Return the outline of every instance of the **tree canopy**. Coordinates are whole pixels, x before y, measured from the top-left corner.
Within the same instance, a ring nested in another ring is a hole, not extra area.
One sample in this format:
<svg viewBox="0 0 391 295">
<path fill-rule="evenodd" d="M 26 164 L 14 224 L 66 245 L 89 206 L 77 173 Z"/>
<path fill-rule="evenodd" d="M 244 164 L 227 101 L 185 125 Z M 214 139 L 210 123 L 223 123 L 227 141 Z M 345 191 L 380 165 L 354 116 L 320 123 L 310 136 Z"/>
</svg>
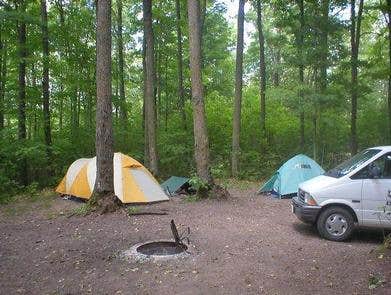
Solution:
<svg viewBox="0 0 391 295">
<path fill-rule="evenodd" d="M 245 1 L 244 16 L 243 83 L 241 98 L 239 149 L 234 150 L 237 155 L 236 177 L 262 180 L 286 159 L 298 153 L 306 153 L 327 169 L 349 156 L 354 142 L 354 150 L 391 143 L 390 48 L 390 1 L 382 0 L 350 1 L 339 0 L 295 1 L 264 0 L 260 1 Z M 0 1 L 0 195 L 8 196 L 28 186 L 52 186 L 63 176 L 69 164 L 78 158 L 95 156 L 96 68 L 96 8 L 93 0 L 69 1 L 65 0 L 45 1 Z M 112 90 L 114 151 L 120 151 L 142 161 L 162 178 L 171 175 L 190 176 L 195 173 L 192 90 L 190 66 L 190 33 L 187 1 L 154 1 L 112 0 L 112 24 Z M 231 176 L 233 114 L 234 110 L 237 36 L 237 20 L 230 18 L 227 9 L 233 5 L 238 12 L 239 1 L 208 0 L 200 1 L 199 20 L 202 89 L 209 146 L 209 163 L 212 177 L 222 178 Z M 151 3 L 150 28 L 145 29 L 146 18 L 144 1 Z M 260 55 L 260 44 L 264 46 L 264 64 Z M 355 81 L 352 72 L 353 66 L 358 67 Z M 354 25 L 355 42 L 350 42 Z M 258 30 L 261 23 L 263 42 Z M 264 94 L 265 104 L 261 104 L 260 97 Z M 147 139 L 156 138 L 152 143 Z"/>
</svg>

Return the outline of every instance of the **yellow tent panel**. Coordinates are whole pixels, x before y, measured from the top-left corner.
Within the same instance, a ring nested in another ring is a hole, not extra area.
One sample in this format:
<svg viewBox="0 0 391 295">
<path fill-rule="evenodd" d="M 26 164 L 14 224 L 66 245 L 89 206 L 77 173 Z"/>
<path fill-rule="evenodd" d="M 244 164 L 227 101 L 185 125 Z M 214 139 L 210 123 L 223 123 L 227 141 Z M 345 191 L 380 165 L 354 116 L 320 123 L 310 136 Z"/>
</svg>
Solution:
<svg viewBox="0 0 391 295">
<path fill-rule="evenodd" d="M 116 196 L 124 203 L 146 203 L 169 200 L 161 188 L 159 184 L 149 171 L 140 163 L 134 159 L 126 155 L 119 153 L 115 153 L 113 158 L 114 174 L 114 188 Z M 81 198 L 88 199 L 91 197 L 95 183 L 96 173 L 96 157 L 89 159 L 80 159 L 74 162 L 68 169 L 67 173 L 60 183 L 56 188 L 56 192 L 66 195 L 70 195 Z"/>
</svg>

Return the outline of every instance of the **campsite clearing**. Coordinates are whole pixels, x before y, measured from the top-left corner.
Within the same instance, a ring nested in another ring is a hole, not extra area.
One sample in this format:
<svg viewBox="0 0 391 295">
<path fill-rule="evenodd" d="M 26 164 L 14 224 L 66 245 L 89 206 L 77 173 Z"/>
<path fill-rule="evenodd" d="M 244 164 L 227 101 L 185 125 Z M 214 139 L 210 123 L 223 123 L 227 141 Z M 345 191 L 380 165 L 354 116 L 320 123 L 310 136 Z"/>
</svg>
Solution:
<svg viewBox="0 0 391 295">
<path fill-rule="evenodd" d="M 77 202 L 57 198 L 51 199 L 50 206 L 41 206 L 41 202 L 28 204 L 29 208 L 19 212 L 19 204 L 9 204 L 0 208 L 0 293 L 5 294 L 120 294 L 288 294 L 364 294 L 368 293 L 387 294 L 391 287 L 391 256 L 389 252 L 381 255 L 378 251 L 381 245 L 382 233 L 374 231 L 359 231 L 349 242 L 339 243 L 322 240 L 313 228 L 300 222 L 290 211 L 290 200 L 280 200 L 255 194 L 258 188 L 257 184 L 249 188 L 230 188 L 231 198 L 225 201 L 209 200 L 191 202 L 175 197 L 171 201 L 147 206 L 151 210 L 166 210 L 167 215 L 146 215 L 129 217 L 122 211 L 100 216 L 91 215 L 86 217 L 73 216 L 68 218 L 65 213 L 82 204 Z M 139 264 L 121 259 L 119 254 L 133 245 L 145 241 L 171 238 L 170 223 L 171 218 L 178 224 L 191 227 L 191 256 L 185 259 Z M 369 283 L 375 279 L 384 280 L 384 284 L 373 291 L 369 289 Z"/>
</svg>

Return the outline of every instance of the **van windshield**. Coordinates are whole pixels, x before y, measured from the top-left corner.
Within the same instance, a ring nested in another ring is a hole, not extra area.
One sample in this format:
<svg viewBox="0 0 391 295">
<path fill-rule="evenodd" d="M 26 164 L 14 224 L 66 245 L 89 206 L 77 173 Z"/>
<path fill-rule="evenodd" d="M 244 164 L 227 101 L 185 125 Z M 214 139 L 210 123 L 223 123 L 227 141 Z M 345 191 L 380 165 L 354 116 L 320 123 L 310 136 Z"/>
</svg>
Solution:
<svg viewBox="0 0 391 295">
<path fill-rule="evenodd" d="M 335 178 L 339 178 L 346 175 L 360 166 L 365 162 L 381 151 L 382 150 L 376 149 L 369 149 L 361 152 L 357 154 L 353 157 L 342 163 L 333 169 L 332 169 L 325 173 L 326 176 L 335 177 Z"/>
</svg>

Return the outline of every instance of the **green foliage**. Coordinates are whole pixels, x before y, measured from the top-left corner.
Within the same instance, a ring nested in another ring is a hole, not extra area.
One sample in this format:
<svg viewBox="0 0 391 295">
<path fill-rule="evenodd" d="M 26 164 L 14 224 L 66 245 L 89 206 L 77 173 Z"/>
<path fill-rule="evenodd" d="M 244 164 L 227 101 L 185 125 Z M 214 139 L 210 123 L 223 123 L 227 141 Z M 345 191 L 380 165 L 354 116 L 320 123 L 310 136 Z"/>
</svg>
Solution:
<svg viewBox="0 0 391 295">
<path fill-rule="evenodd" d="M 266 64 L 267 78 L 266 101 L 266 136 L 262 138 L 260 130 L 259 77 L 259 45 L 257 32 L 251 28 L 245 47 L 240 149 L 240 178 L 259 181 L 270 176 L 278 166 L 297 153 L 304 153 L 314 158 L 327 170 L 349 156 L 350 114 L 350 53 L 348 9 L 345 1 L 330 1 L 330 20 L 326 23 L 319 21 L 319 1 L 305 2 L 305 23 L 303 48 L 299 51 L 298 38 L 300 32 L 299 9 L 296 2 L 275 0 L 264 2 L 264 32 L 266 43 Z M 54 187 L 63 176 L 71 163 L 80 157 L 94 157 L 96 91 L 95 78 L 95 11 L 93 1 L 63 1 L 63 24 L 58 2 L 48 6 L 50 53 L 50 100 L 52 135 L 51 160 L 47 159 L 47 148 L 44 144 L 41 86 L 42 58 L 39 2 L 28 2 L 25 14 L 0 7 L 1 36 L 6 48 L 6 67 L 4 106 L 5 128 L 0 131 L 0 202 L 5 202 L 15 195 L 37 191 L 46 186 Z M 182 120 L 178 92 L 178 73 L 175 1 L 162 0 L 153 2 L 156 71 L 156 90 L 159 166 L 162 179 L 172 175 L 191 176 L 195 170 L 192 108 L 191 97 L 187 14 L 185 2 L 181 1 L 181 26 L 183 37 L 183 64 L 186 125 Z M 202 39 L 202 69 L 210 150 L 211 171 L 215 178 L 229 178 L 232 146 L 232 124 L 235 71 L 235 52 L 236 22 L 228 19 L 226 5 L 221 1 L 208 1 Z M 384 22 L 382 12 L 372 0 L 364 7 L 363 32 L 360 43 L 358 118 L 357 127 L 359 148 L 389 144 L 387 101 L 387 87 L 389 71 L 387 26 Z M 118 91 L 118 65 L 115 0 L 113 6 L 113 96 L 113 125 L 116 151 L 124 152 L 142 162 L 144 157 L 142 43 L 142 1 L 123 1 L 123 30 L 125 65 L 125 84 L 127 120 L 120 118 L 120 103 Z M 27 140 L 18 141 L 18 67 L 19 63 L 16 20 L 25 20 L 28 25 L 27 35 L 26 110 Z M 319 72 L 322 49 L 319 42 L 319 32 L 326 29 L 328 33 L 328 61 L 327 81 L 320 81 Z M 23 187 L 20 180 L 20 167 L 27 162 L 28 180 L 33 186 Z M 251 2 L 247 2 L 246 21 L 255 24 L 256 15 Z M 304 148 L 300 147 L 300 113 L 304 111 Z M 300 83 L 298 68 L 302 62 L 304 69 L 304 83 Z M 207 190 L 197 179 L 193 179 L 194 186 Z M 327 82 L 327 90 L 320 91 L 319 82 Z M 315 131 L 314 118 L 318 124 Z M 275 81 L 276 72 L 280 81 Z"/>
<path fill-rule="evenodd" d="M 85 216 L 91 213 L 93 210 L 92 206 L 91 206 L 88 202 L 83 204 L 78 207 L 74 208 L 69 215 L 72 216 Z"/>
<path fill-rule="evenodd" d="M 375 275 L 371 274 L 368 280 L 368 288 L 372 290 L 373 289 L 375 289 L 381 286 L 385 283 L 385 281 L 383 277 L 379 275 Z"/>
<path fill-rule="evenodd" d="M 140 208 L 136 206 L 131 206 L 127 208 L 127 211 L 128 215 L 132 215 L 136 213 L 140 212 Z"/>
<path fill-rule="evenodd" d="M 191 195 L 185 196 L 184 200 L 189 203 L 193 203 L 201 200 L 202 198 L 196 194 L 197 195 Z"/>
<path fill-rule="evenodd" d="M 196 191 L 196 194 L 198 198 L 206 198 L 209 196 L 208 194 L 211 188 L 211 186 L 206 182 L 197 176 L 195 175 L 190 178 L 189 183 L 192 189 Z"/>
</svg>

